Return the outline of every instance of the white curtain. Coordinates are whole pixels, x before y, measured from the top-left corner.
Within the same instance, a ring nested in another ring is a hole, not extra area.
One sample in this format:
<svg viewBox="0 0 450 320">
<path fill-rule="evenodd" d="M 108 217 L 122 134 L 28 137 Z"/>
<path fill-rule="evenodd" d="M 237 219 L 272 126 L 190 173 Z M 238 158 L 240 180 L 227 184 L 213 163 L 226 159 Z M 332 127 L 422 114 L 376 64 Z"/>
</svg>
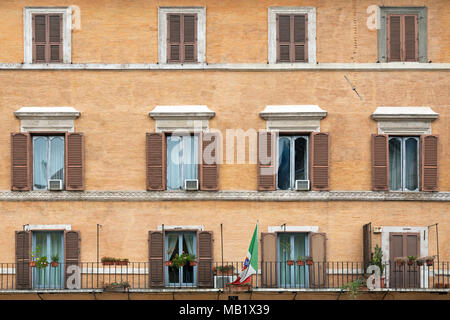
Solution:
<svg viewBox="0 0 450 320">
<path fill-rule="evenodd" d="M 408 138 L 405 142 L 405 188 L 409 190 L 416 190 L 418 186 L 417 171 L 417 152 L 418 144 L 416 138 Z"/>
<path fill-rule="evenodd" d="M 176 234 L 168 234 L 167 239 L 168 237 L 168 247 L 167 252 L 169 261 L 172 257 L 172 253 L 173 254 L 177 244 L 178 240 L 178 235 Z"/>
<path fill-rule="evenodd" d="M 47 138 L 39 136 L 33 138 L 33 186 L 34 190 L 43 190 L 47 189 L 47 171 L 48 151 L 48 147 Z"/>
<path fill-rule="evenodd" d="M 389 178 L 390 190 L 401 190 L 402 186 L 402 178 L 401 147 L 402 144 L 400 138 L 393 138 L 389 140 Z"/>
<path fill-rule="evenodd" d="M 167 136 L 167 190 L 179 190 L 184 188 L 184 180 L 189 179 L 197 179 L 198 173 L 198 136 Z"/>
<path fill-rule="evenodd" d="M 188 253 L 189 254 L 195 254 L 194 247 L 194 236 L 195 235 L 186 233 L 184 234 L 183 235 L 184 241 L 186 245 Z"/>
</svg>

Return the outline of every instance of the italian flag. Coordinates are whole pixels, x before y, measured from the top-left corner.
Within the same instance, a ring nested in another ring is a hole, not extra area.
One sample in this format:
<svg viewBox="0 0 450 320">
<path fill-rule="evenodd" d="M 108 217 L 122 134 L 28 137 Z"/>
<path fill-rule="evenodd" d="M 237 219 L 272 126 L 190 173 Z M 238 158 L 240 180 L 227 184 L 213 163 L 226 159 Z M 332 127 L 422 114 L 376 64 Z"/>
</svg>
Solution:
<svg viewBox="0 0 450 320">
<path fill-rule="evenodd" d="M 258 223 L 256 225 L 250 245 L 246 258 L 244 262 L 244 266 L 236 280 L 230 284 L 243 284 L 247 283 L 251 281 L 251 275 L 256 274 L 258 269 L 258 245 L 257 241 L 258 227 Z"/>
</svg>

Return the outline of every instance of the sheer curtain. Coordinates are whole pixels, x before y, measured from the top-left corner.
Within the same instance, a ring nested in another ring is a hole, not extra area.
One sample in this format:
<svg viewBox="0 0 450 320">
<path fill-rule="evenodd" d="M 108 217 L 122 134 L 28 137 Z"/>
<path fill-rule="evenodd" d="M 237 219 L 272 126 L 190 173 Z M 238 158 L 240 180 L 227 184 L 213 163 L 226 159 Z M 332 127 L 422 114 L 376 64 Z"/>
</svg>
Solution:
<svg viewBox="0 0 450 320">
<path fill-rule="evenodd" d="M 282 234 L 279 237 L 279 261 L 278 263 L 280 279 L 280 285 L 283 287 L 289 286 L 291 282 L 291 268 L 293 267 L 287 265 L 287 260 L 292 259 L 291 254 L 291 242 L 290 235 Z"/>
<path fill-rule="evenodd" d="M 301 256 L 304 257 L 307 255 L 306 252 L 306 235 L 304 234 L 296 234 L 298 235 L 294 235 L 294 260 L 299 259 L 297 258 Z M 306 266 L 297 266 L 296 264 L 295 268 L 296 272 L 294 279 L 295 279 L 295 286 L 298 287 L 304 287 L 305 285 L 306 279 L 305 270 Z"/>
<path fill-rule="evenodd" d="M 198 175 L 198 136 L 167 136 L 167 190 L 178 190 L 184 188 L 184 180 L 189 179 L 197 179 Z"/>
<path fill-rule="evenodd" d="M 58 255 L 59 259 L 59 263 L 57 267 L 49 267 L 49 287 L 54 288 L 61 288 L 63 285 L 64 276 L 62 271 L 63 271 L 63 262 L 64 257 L 63 248 L 63 236 L 61 232 L 52 232 L 49 234 L 50 240 L 50 250 L 48 258 L 49 261 L 51 261 L 53 255 Z"/>
<path fill-rule="evenodd" d="M 405 188 L 409 190 L 415 190 L 418 188 L 417 169 L 418 164 L 417 160 L 418 156 L 417 157 L 418 141 L 414 138 L 408 138 L 405 142 Z"/>
<path fill-rule="evenodd" d="M 189 254 L 194 254 L 195 256 L 194 243 L 194 235 L 189 233 L 184 233 L 186 234 L 183 234 L 184 241 L 186 245 L 188 255 Z"/>
<path fill-rule="evenodd" d="M 38 137 L 33 137 L 33 190 L 47 190 L 47 170 L 48 152 L 48 148 L 47 137 L 36 136 Z"/>
<path fill-rule="evenodd" d="M 278 165 L 278 181 L 277 183 L 278 189 L 286 190 L 290 188 L 290 139 L 286 137 L 278 137 L 278 159 L 277 163 Z"/>
<path fill-rule="evenodd" d="M 389 140 L 389 178 L 390 190 L 401 190 L 402 186 L 402 178 L 401 147 L 401 140 L 398 138 L 393 138 Z"/>
<path fill-rule="evenodd" d="M 198 157 L 197 153 L 198 147 L 198 136 L 183 136 L 183 176 L 183 181 L 186 179 L 197 179 L 198 163 Z"/>
<path fill-rule="evenodd" d="M 64 180 L 64 151 L 65 147 L 64 142 L 64 138 L 59 136 L 55 137 L 50 137 L 50 148 L 49 171 L 49 179 L 57 179 Z"/>
<path fill-rule="evenodd" d="M 167 251 L 168 259 L 171 260 L 174 253 L 174 251 L 178 242 L 178 235 L 176 234 L 170 234 L 170 232 L 167 236 L 168 242 L 168 247 Z M 176 253 L 178 253 L 177 251 Z"/>
</svg>

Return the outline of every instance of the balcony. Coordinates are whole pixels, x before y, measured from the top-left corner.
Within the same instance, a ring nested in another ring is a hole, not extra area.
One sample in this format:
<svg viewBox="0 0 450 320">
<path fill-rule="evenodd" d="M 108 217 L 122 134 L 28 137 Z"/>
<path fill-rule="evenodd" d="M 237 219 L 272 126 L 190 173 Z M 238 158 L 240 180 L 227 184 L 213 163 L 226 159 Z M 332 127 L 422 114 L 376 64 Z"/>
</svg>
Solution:
<svg viewBox="0 0 450 320">
<path fill-rule="evenodd" d="M 57 266 L 33 267 L 28 263 L 0 263 L 0 293 L 16 292 L 51 292 L 55 291 L 86 292 L 94 291 L 99 292 L 144 292 L 180 290 L 191 291 L 224 291 L 228 290 L 253 291 L 324 291 L 344 292 L 353 285 L 360 291 L 368 291 L 366 281 L 370 275 L 364 274 L 362 262 L 313 262 L 311 266 L 304 263 L 300 266 L 297 261 L 287 262 L 260 262 L 258 275 L 253 275 L 250 282 L 241 287 L 230 286 L 226 285 L 235 280 L 243 266 L 243 262 L 215 262 L 210 266 L 185 266 L 178 269 L 163 265 L 163 286 L 153 286 L 151 279 L 152 273 L 147 262 L 131 262 L 121 265 L 104 265 L 100 262 L 84 262 L 77 264 L 67 264 L 61 263 Z M 382 265 L 383 271 L 377 291 L 419 291 L 450 292 L 450 261 L 440 262 L 433 261 L 431 265 L 424 264 L 419 266 L 415 263 L 411 265 L 407 263 L 388 262 Z M 203 282 L 207 279 L 208 283 Z"/>
</svg>

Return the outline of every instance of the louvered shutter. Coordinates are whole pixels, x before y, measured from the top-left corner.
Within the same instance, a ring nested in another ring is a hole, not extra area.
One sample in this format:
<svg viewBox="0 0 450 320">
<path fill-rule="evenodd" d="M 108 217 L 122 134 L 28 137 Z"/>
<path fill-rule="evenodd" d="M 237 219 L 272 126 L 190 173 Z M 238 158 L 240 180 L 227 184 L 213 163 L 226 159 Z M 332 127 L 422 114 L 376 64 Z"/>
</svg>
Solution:
<svg viewBox="0 0 450 320">
<path fill-rule="evenodd" d="M 293 44 L 292 46 L 293 52 L 291 52 L 291 57 L 293 57 L 293 61 L 298 62 L 308 62 L 307 47 L 307 15 L 296 15 L 291 18 L 293 21 Z"/>
<path fill-rule="evenodd" d="M 160 190 L 165 190 L 166 186 L 166 141 L 164 133 L 147 133 L 146 138 L 146 151 L 147 173 L 147 190 L 151 191 Z"/>
<path fill-rule="evenodd" d="M 201 160 L 200 169 L 200 190 L 211 190 L 213 191 L 218 190 L 218 159 L 219 135 L 216 133 L 203 133 L 202 136 Z"/>
<path fill-rule="evenodd" d="M 310 233 L 310 255 L 313 261 L 313 265 L 309 267 L 310 283 L 312 288 L 324 288 L 326 284 L 326 271 L 327 267 L 326 262 L 326 233 Z"/>
<path fill-rule="evenodd" d="M 329 134 L 327 133 L 316 132 L 311 134 L 311 184 L 312 190 L 329 190 Z"/>
<path fill-rule="evenodd" d="M 168 51 L 167 49 L 168 54 L 167 61 L 170 62 L 181 62 L 182 39 L 181 38 L 181 14 L 169 14 L 167 19 L 168 25 L 167 31 L 168 37 L 167 41 L 168 47 Z"/>
<path fill-rule="evenodd" d="M 31 240 L 31 231 L 15 231 L 15 252 L 16 274 L 16 289 L 32 289 L 32 271 L 30 266 L 32 245 Z"/>
<path fill-rule="evenodd" d="M 422 191 L 438 191 L 438 135 L 426 135 L 421 137 L 421 186 Z"/>
<path fill-rule="evenodd" d="M 48 15 L 48 56 L 49 62 L 62 62 L 62 28 L 63 20 L 61 14 L 57 15 Z"/>
<path fill-rule="evenodd" d="M 65 281 L 65 287 L 67 287 L 67 280 L 73 273 L 73 271 L 68 272 L 68 268 L 71 266 L 76 266 L 81 267 L 80 260 L 80 250 L 81 246 L 80 245 L 81 239 L 79 231 L 64 231 L 64 259 Z"/>
<path fill-rule="evenodd" d="M 258 190 L 263 191 L 271 191 L 276 190 L 275 162 L 276 134 L 269 132 L 258 132 L 258 146 L 257 150 L 258 154 L 257 156 L 258 160 Z"/>
<path fill-rule="evenodd" d="M 276 248 L 277 244 L 277 233 L 261 233 L 261 276 L 262 288 L 273 288 L 277 287 L 277 271 L 278 269 L 277 252 Z"/>
<path fill-rule="evenodd" d="M 23 191 L 31 189 L 31 173 L 32 169 L 30 153 L 31 145 L 31 139 L 29 133 L 11 133 L 11 189 L 14 191 Z"/>
<path fill-rule="evenodd" d="M 164 287 L 164 268 L 163 264 L 164 256 L 164 233 L 160 231 L 149 231 L 149 285 L 151 288 L 156 287 Z"/>
<path fill-rule="evenodd" d="M 402 57 L 402 44 L 401 21 L 401 16 L 389 14 L 387 22 L 388 26 L 388 61 L 401 61 Z"/>
<path fill-rule="evenodd" d="M 277 15 L 277 52 L 278 62 L 290 62 L 291 52 L 291 17 L 288 15 Z"/>
<path fill-rule="evenodd" d="M 371 262 L 372 258 L 371 252 L 372 250 L 372 234 L 371 223 L 370 223 L 363 225 L 363 263 L 364 273 L 366 273 L 367 269 Z"/>
<path fill-rule="evenodd" d="M 183 37 L 183 62 L 194 62 L 197 60 L 196 55 L 197 34 L 196 30 L 197 26 L 197 15 L 182 15 L 183 25 L 183 33 L 182 31 Z"/>
<path fill-rule="evenodd" d="M 66 190 L 76 190 L 80 191 L 85 189 L 84 182 L 84 137 L 83 133 L 66 133 Z"/>
<path fill-rule="evenodd" d="M 198 287 L 207 287 L 211 288 L 214 287 L 214 282 L 212 269 L 213 265 L 213 236 L 212 232 L 208 231 L 198 231 L 197 234 L 198 243 L 197 274 L 197 283 Z"/>
<path fill-rule="evenodd" d="M 63 18 L 62 14 L 34 14 L 32 17 L 33 39 L 33 62 L 41 63 L 58 62 L 62 62 L 62 50 L 63 34 L 62 30 L 63 26 Z"/>
<path fill-rule="evenodd" d="M 307 62 L 308 58 L 307 53 L 307 15 L 277 15 L 276 21 L 277 23 L 277 62 Z"/>
<path fill-rule="evenodd" d="M 388 136 L 380 134 L 380 135 L 373 134 L 372 137 L 372 187 L 374 191 L 389 191 L 389 177 L 388 179 L 389 168 L 388 155 L 389 157 L 388 148 Z"/>
<path fill-rule="evenodd" d="M 404 21 L 404 61 L 418 61 L 418 27 L 417 23 L 418 15 L 407 15 L 403 17 Z"/>
<path fill-rule="evenodd" d="M 37 62 L 44 63 L 48 60 L 46 59 L 47 43 L 47 15 L 32 15 L 33 40 L 33 62 Z"/>
</svg>

